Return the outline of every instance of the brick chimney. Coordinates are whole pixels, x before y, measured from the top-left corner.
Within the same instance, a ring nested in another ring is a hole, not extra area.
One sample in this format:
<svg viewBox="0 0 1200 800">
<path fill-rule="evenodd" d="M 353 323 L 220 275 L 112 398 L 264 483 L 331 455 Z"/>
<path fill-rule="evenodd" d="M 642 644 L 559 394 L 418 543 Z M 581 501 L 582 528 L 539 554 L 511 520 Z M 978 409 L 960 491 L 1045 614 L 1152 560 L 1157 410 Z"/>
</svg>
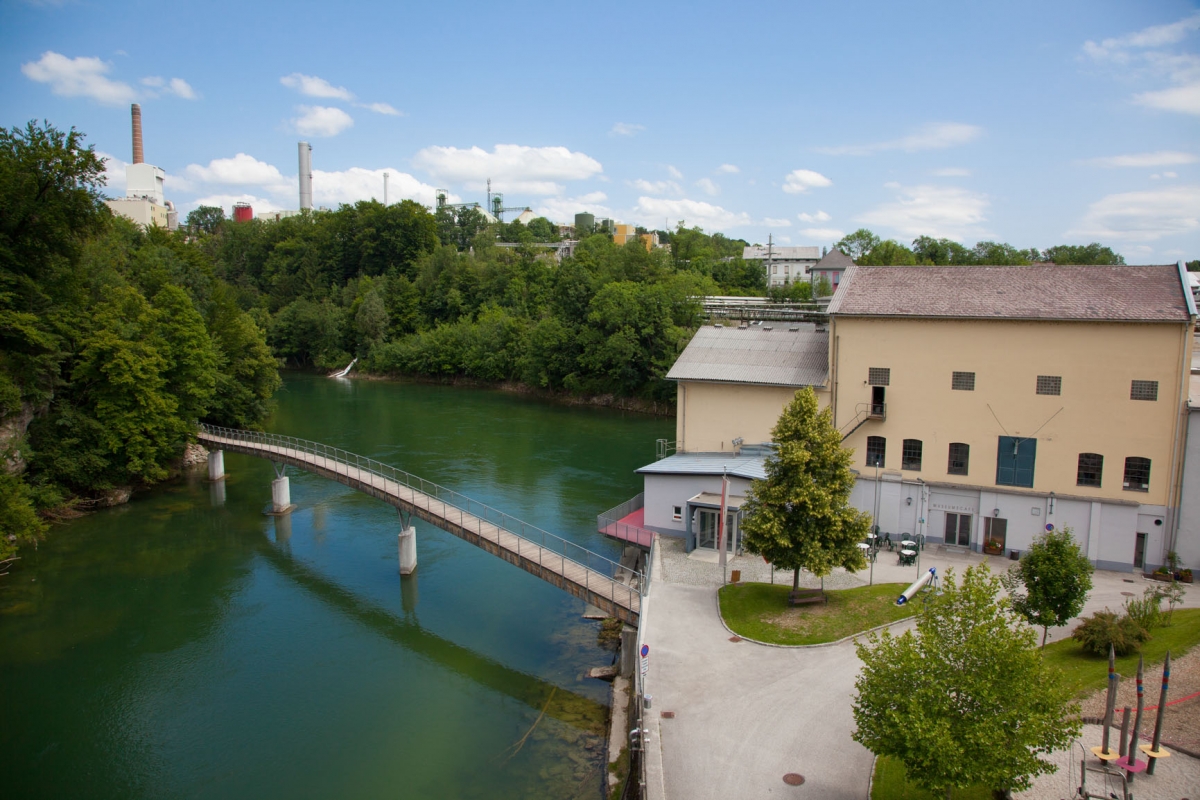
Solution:
<svg viewBox="0 0 1200 800">
<path fill-rule="evenodd" d="M 132 145 L 133 149 L 132 158 L 132 163 L 137 164 L 144 163 L 143 139 L 142 134 L 142 122 L 140 105 L 135 103 L 131 106 L 132 120 Z"/>
</svg>

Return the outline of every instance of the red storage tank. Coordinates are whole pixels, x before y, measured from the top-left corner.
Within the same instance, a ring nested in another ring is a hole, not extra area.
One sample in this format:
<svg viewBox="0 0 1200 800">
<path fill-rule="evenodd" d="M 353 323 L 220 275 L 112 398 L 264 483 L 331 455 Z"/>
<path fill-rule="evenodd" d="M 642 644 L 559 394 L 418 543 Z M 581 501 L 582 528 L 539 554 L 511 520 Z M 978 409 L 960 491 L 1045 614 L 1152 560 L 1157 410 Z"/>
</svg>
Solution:
<svg viewBox="0 0 1200 800">
<path fill-rule="evenodd" d="M 250 204 L 243 202 L 239 202 L 234 205 L 233 210 L 233 218 L 235 222 L 244 222 L 253 220 L 253 210 Z"/>
</svg>

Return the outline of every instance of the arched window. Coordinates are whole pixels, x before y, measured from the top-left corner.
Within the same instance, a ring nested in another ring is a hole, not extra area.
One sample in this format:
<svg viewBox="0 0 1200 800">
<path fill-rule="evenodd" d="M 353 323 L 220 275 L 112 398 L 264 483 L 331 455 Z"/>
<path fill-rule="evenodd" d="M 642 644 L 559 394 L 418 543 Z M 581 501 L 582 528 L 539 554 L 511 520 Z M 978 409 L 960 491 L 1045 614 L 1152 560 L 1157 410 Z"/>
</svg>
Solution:
<svg viewBox="0 0 1200 800">
<path fill-rule="evenodd" d="M 1143 457 L 1128 457 L 1125 461 L 1123 488 L 1129 491 L 1148 491 L 1150 478 L 1151 460 Z"/>
<path fill-rule="evenodd" d="M 1098 487 L 1102 486 L 1103 455 L 1092 453 L 1081 453 L 1078 458 L 1077 479 L 1077 485 L 1081 486 Z"/>
</svg>

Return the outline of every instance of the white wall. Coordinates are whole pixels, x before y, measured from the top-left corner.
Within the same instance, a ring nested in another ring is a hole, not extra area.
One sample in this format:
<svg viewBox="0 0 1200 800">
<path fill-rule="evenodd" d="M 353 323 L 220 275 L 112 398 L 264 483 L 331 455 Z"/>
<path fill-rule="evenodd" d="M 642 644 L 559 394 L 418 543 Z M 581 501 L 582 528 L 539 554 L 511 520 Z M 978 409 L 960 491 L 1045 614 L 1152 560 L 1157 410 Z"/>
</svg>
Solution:
<svg viewBox="0 0 1200 800">
<path fill-rule="evenodd" d="M 686 529 L 686 520 L 681 519 L 677 521 L 672 519 L 673 506 L 685 506 L 687 500 L 701 492 L 721 493 L 721 476 L 645 474 L 644 491 L 645 525 L 650 528 L 677 531 L 682 535 Z M 747 479 L 730 476 L 730 494 L 746 496 L 751 482 Z"/>
<path fill-rule="evenodd" d="M 1175 542 L 1175 550 L 1183 565 L 1200 571 L 1200 409 L 1192 409 L 1188 415 L 1188 428 L 1183 479 L 1182 502 L 1180 512 L 1179 526 Z"/>
</svg>

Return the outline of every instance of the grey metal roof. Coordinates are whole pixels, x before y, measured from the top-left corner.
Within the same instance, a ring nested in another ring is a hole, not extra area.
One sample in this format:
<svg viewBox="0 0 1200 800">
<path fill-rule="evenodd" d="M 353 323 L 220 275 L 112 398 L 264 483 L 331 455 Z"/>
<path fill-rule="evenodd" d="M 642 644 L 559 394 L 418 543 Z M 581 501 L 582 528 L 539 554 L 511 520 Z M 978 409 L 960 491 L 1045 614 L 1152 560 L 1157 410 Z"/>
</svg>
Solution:
<svg viewBox="0 0 1200 800">
<path fill-rule="evenodd" d="M 765 463 L 766 457 L 760 454 L 749 455 L 729 453 L 679 453 L 652 463 L 637 470 L 640 474 L 688 475 L 720 475 L 724 472 L 730 476 L 748 479 L 766 479 Z"/>
<path fill-rule="evenodd" d="M 846 269 L 854 264 L 851 258 L 836 248 L 832 248 L 813 268 L 814 270 L 829 269 Z"/>
<path fill-rule="evenodd" d="M 828 331 L 818 331 L 812 323 L 777 323 L 770 325 L 753 325 L 746 328 L 706 326 L 699 329 L 665 377 L 670 380 L 757 384 L 792 387 L 824 386 L 828 375 Z"/>
</svg>

